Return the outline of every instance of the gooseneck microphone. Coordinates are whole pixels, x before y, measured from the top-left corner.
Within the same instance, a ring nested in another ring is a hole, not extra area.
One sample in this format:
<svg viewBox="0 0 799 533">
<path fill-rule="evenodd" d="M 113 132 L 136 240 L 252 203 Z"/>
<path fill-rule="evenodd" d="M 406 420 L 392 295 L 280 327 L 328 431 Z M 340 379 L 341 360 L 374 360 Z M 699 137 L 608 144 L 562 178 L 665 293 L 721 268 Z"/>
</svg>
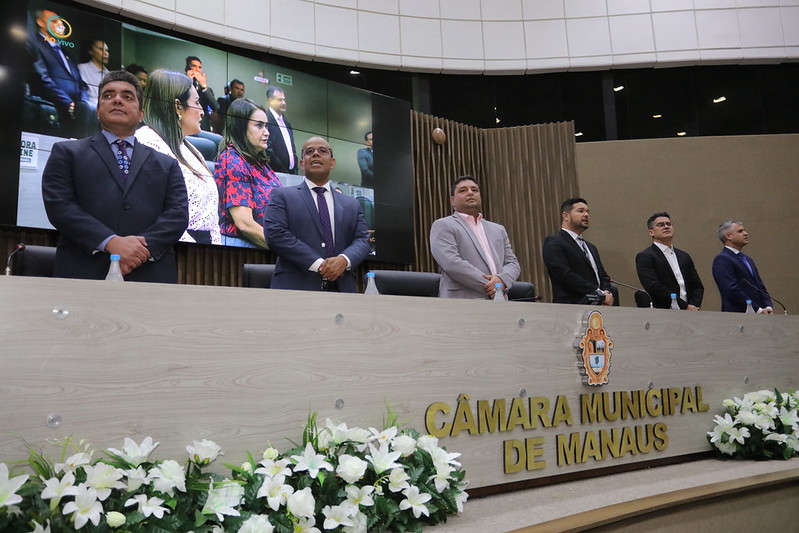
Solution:
<svg viewBox="0 0 799 533">
<path fill-rule="evenodd" d="M 652 298 L 650 294 L 642 288 L 627 284 L 614 279 L 610 279 L 610 282 L 624 287 L 644 294 L 648 297 L 649 301 L 649 309 L 654 308 Z"/>
<path fill-rule="evenodd" d="M 18 243 L 16 247 L 7 258 L 7 265 L 5 269 L 5 276 L 11 276 L 11 265 L 13 257 L 18 253 L 25 249 L 25 245 L 22 243 Z"/>
<path fill-rule="evenodd" d="M 788 315 L 787 310 L 784 304 L 772 296 L 766 291 L 756 286 L 750 282 L 746 279 L 740 279 L 741 282 L 755 289 L 769 298 L 775 302 L 776 302 L 782 307 L 784 311 L 784 315 Z"/>
</svg>

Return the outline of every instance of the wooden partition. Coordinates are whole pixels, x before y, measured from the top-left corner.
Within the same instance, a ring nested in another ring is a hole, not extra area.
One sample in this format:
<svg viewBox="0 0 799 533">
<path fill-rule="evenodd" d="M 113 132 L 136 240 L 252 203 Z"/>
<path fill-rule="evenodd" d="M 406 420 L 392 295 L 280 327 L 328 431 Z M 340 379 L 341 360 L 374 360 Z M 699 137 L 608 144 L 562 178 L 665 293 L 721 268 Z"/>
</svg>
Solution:
<svg viewBox="0 0 799 533">
<path fill-rule="evenodd" d="M 0 281 L 0 329 L 4 343 L 0 381 L 0 462 L 25 457 L 25 442 L 37 447 L 66 435 L 87 439 L 97 447 L 119 446 L 126 435 L 139 441 L 148 435 L 161 442 L 155 456 L 180 459 L 193 439 L 211 438 L 226 450 L 226 462 L 239 463 L 247 450 L 258 453 L 270 442 L 284 451 L 298 440 L 309 412 L 359 426 L 381 426 L 386 404 L 397 408 L 401 419 L 420 431 L 441 435 L 441 444 L 460 453 L 472 487 L 518 486 L 611 467 L 631 466 L 708 451 L 706 435 L 723 399 L 762 388 L 794 389 L 799 381 L 799 319 L 795 317 L 587 307 L 537 303 L 504 303 L 233 288 L 4 277 Z M 583 385 L 574 346 L 587 312 L 599 310 L 612 346 L 608 385 Z M 614 418 L 614 401 L 625 403 L 624 417 L 611 421 L 596 418 Z"/>
</svg>

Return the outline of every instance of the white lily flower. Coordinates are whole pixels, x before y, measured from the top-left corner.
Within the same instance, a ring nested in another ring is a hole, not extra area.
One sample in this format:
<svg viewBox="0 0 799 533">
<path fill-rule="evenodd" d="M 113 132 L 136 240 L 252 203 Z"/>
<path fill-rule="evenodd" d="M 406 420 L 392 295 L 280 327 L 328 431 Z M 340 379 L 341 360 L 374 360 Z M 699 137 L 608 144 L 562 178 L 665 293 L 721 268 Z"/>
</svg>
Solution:
<svg viewBox="0 0 799 533">
<path fill-rule="evenodd" d="M 128 486 L 120 480 L 125 475 L 123 471 L 105 463 L 98 462 L 96 465 L 85 465 L 83 468 L 87 475 L 86 485 L 93 488 L 97 491 L 97 496 L 100 501 L 105 501 L 110 495 L 112 489 L 123 489 Z"/>
<path fill-rule="evenodd" d="M 349 509 L 340 505 L 332 506 L 328 505 L 323 508 L 322 512 L 325 517 L 325 520 L 323 524 L 323 529 L 334 529 L 340 526 L 352 526 L 353 523 L 350 517 Z"/>
<path fill-rule="evenodd" d="M 424 504 L 429 501 L 432 497 L 430 494 L 424 493 L 420 493 L 418 487 L 412 486 L 409 488 L 404 490 L 403 494 L 406 498 L 399 503 L 400 510 L 406 510 L 411 509 L 414 515 L 417 519 L 423 514 L 429 517 L 429 511 Z"/>
<path fill-rule="evenodd" d="M 459 466 L 462 464 L 456 460 L 454 460 L 462 455 L 459 453 L 448 453 L 444 448 L 437 447 L 431 452 L 431 456 L 435 465 L 450 465 Z"/>
<path fill-rule="evenodd" d="M 449 487 L 449 481 L 452 479 L 450 475 L 455 468 L 446 464 L 438 464 L 436 467 L 436 474 L 430 476 L 427 480 L 433 480 L 437 491 L 441 493 Z"/>
<path fill-rule="evenodd" d="M 779 418 L 783 425 L 787 428 L 791 428 L 791 430 L 796 430 L 799 423 L 799 416 L 796 409 L 789 410 L 782 406 L 779 411 Z"/>
<path fill-rule="evenodd" d="M 296 491 L 289 496 L 287 500 L 287 507 L 289 511 L 296 516 L 301 518 L 312 519 L 314 515 L 315 504 L 315 500 L 310 487 L 307 487 L 301 490 Z M 314 521 L 311 525 L 315 523 Z"/>
<path fill-rule="evenodd" d="M 29 478 L 27 474 L 9 478 L 9 471 L 6 463 L 0 463 L 0 508 L 14 505 L 22 501 L 22 497 L 16 494 L 16 493 Z"/>
<path fill-rule="evenodd" d="M 127 507 L 134 505 L 138 505 L 137 510 L 142 513 L 146 517 L 154 516 L 159 519 L 162 519 L 165 513 L 169 514 L 170 508 L 160 506 L 165 501 L 156 497 L 149 498 L 144 494 L 139 494 L 132 497 L 125 502 L 124 506 Z"/>
<path fill-rule="evenodd" d="M 273 533 L 274 527 L 269 520 L 267 515 L 253 515 L 243 522 L 237 533 Z"/>
<path fill-rule="evenodd" d="M 365 429 L 357 427 L 348 430 L 347 435 L 347 440 L 357 443 L 355 447 L 359 452 L 363 452 L 366 448 L 366 444 L 370 439 L 371 433 Z"/>
<path fill-rule="evenodd" d="M 173 496 L 176 489 L 182 492 L 186 492 L 185 481 L 185 473 L 182 466 L 174 460 L 165 460 L 160 465 L 151 469 L 147 479 L 152 482 L 153 489 L 160 492 Z"/>
<path fill-rule="evenodd" d="M 57 463 L 53 466 L 56 473 L 65 472 L 75 472 L 78 468 L 91 462 L 91 454 L 82 452 L 75 454 L 66 459 L 65 463 Z"/>
<path fill-rule="evenodd" d="M 308 517 L 301 517 L 294 527 L 294 533 L 321 533 L 319 529 L 315 527 L 315 518 L 312 516 Z"/>
<path fill-rule="evenodd" d="M 127 492 L 133 492 L 137 490 L 142 486 L 150 483 L 146 472 L 142 466 L 139 466 L 134 469 L 125 470 L 124 473 L 127 478 Z"/>
<path fill-rule="evenodd" d="M 93 488 L 89 487 L 84 484 L 80 484 L 77 488 L 74 501 L 68 502 L 64 507 L 62 513 L 65 515 L 74 514 L 75 528 L 80 529 L 90 520 L 95 526 L 99 524 L 100 518 L 103 511 L 102 505 L 97 499 L 97 491 Z"/>
<path fill-rule="evenodd" d="M 367 533 L 367 518 L 365 514 L 360 512 L 357 512 L 350 517 L 353 524 L 352 526 L 346 526 L 342 528 L 342 533 Z"/>
<path fill-rule="evenodd" d="M 348 483 L 355 483 L 363 477 L 368 467 L 368 463 L 358 457 L 344 454 L 339 457 L 339 464 L 336 470 L 337 474 Z"/>
<path fill-rule="evenodd" d="M 375 441 L 381 444 L 384 443 L 390 443 L 397 433 L 397 429 L 395 426 L 386 429 L 382 431 L 380 431 L 375 428 L 371 427 L 369 428 L 371 435 L 370 441 Z"/>
<path fill-rule="evenodd" d="M 426 451 L 432 454 L 434 449 L 438 448 L 438 438 L 428 435 L 420 437 L 417 442 L 417 447 Z"/>
<path fill-rule="evenodd" d="M 732 428 L 729 433 L 729 443 L 736 442 L 742 445 L 744 444 L 744 440 L 750 436 L 749 428 L 743 427 L 741 428 Z"/>
<path fill-rule="evenodd" d="M 330 433 L 329 441 L 336 445 L 338 445 L 350 439 L 350 431 L 345 423 L 335 423 L 327 417 L 324 429 Z"/>
<path fill-rule="evenodd" d="M 303 455 L 294 455 L 290 458 L 297 463 L 294 468 L 294 472 L 303 471 L 307 471 L 312 478 L 316 478 L 320 470 L 324 470 L 333 471 L 334 469 L 332 465 L 324 459 L 327 458 L 323 455 L 317 454 L 310 442 L 306 444 L 306 446 Z"/>
<path fill-rule="evenodd" d="M 395 462 L 401 455 L 400 451 L 389 452 L 388 442 L 383 442 L 379 448 L 375 448 L 373 444 L 369 443 L 368 446 L 371 453 L 366 455 L 366 459 L 372 464 L 374 471 L 378 474 L 395 467 L 402 467 Z"/>
<path fill-rule="evenodd" d="M 722 453 L 733 456 L 738 449 L 736 444 L 731 442 L 724 443 L 720 441 L 715 443 L 715 445 Z"/>
<path fill-rule="evenodd" d="M 403 468 L 395 468 L 391 470 L 388 479 L 389 483 L 388 485 L 391 492 L 399 492 L 410 487 L 408 482 L 410 478 Z"/>
<path fill-rule="evenodd" d="M 277 461 L 266 459 L 258 463 L 263 466 L 255 470 L 254 474 L 261 474 L 267 477 L 273 477 L 280 475 L 287 477 L 291 476 L 292 472 L 288 467 L 291 462 L 287 459 L 282 459 Z"/>
<path fill-rule="evenodd" d="M 61 479 L 54 477 L 43 481 L 45 486 L 40 495 L 41 499 L 50 499 L 50 510 L 53 511 L 58 505 L 63 496 L 75 495 L 77 490 L 74 486 L 75 478 L 74 473 L 69 472 Z"/>
<path fill-rule="evenodd" d="M 269 460 L 273 461 L 279 457 L 279 451 L 273 447 L 269 446 L 271 447 L 266 448 L 263 453 L 262 455 L 264 460 Z"/>
<path fill-rule="evenodd" d="M 244 487 L 238 483 L 232 482 L 225 482 L 220 486 L 215 488 L 213 482 L 209 486 L 209 493 L 204 507 L 201 512 L 204 514 L 215 514 L 220 521 L 224 521 L 224 515 L 233 516 L 240 516 L 240 512 L 235 508 L 239 505 L 244 494 Z"/>
<path fill-rule="evenodd" d="M 783 445 L 787 445 L 788 435 L 780 434 L 776 433 L 772 433 L 765 436 L 763 440 L 770 441 L 775 441 Z"/>
<path fill-rule="evenodd" d="M 119 450 L 115 448 L 109 448 L 108 451 L 122 458 L 132 466 L 136 467 L 145 462 L 150 454 L 161 442 L 153 443 L 153 439 L 148 436 L 143 440 L 141 444 L 136 444 L 131 438 L 125 438 L 124 442 L 123 449 Z"/>
<path fill-rule="evenodd" d="M 402 455 L 402 457 L 407 457 L 413 454 L 416 450 L 416 440 L 412 437 L 408 435 L 399 435 L 394 437 L 391 443 L 391 446 L 394 451 L 399 451 Z"/>
<path fill-rule="evenodd" d="M 461 513 L 463 512 L 463 505 L 468 499 L 468 495 L 465 491 L 461 490 L 456 493 L 454 497 L 457 507 L 458 512 Z"/>
<path fill-rule="evenodd" d="M 754 425 L 757 420 L 757 415 L 752 411 L 748 409 L 741 409 L 735 417 L 736 421 L 743 425 Z"/>
<path fill-rule="evenodd" d="M 345 489 L 347 496 L 346 504 L 347 503 L 353 506 L 356 513 L 361 505 L 366 507 L 373 506 L 374 502 L 371 495 L 376 488 L 372 485 L 368 485 L 361 487 L 354 485 L 347 485 Z"/>
<path fill-rule="evenodd" d="M 264 478 L 263 484 L 259 489 L 256 496 L 259 498 L 266 498 L 268 506 L 274 511 L 278 511 L 281 506 L 286 504 L 289 496 L 294 492 L 293 488 L 285 483 L 285 476 L 281 475 L 275 475 L 277 476 Z"/>
<path fill-rule="evenodd" d="M 187 446 L 186 450 L 191 460 L 198 466 L 205 466 L 211 463 L 220 455 L 225 455 L 221 451 L 221 447 L 214 442 L 206 439 L 199 441 L 194 441 L 192 445 Z"/>
</svg>

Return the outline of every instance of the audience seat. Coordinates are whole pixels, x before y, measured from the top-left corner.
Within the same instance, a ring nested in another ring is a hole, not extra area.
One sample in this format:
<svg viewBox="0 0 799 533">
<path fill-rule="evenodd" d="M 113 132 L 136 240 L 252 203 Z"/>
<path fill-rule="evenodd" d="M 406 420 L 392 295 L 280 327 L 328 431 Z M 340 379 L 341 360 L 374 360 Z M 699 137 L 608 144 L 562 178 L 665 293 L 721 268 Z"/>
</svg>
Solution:
<svg viewBox="0 0 799 533">
<path fill-rule="evenodd" d="M 516 281 L 508 292 L 508 299 L 511 301 L 536 302 L 536 298 L 534 284 L 529 282 L 521 281 Z"/>
<path fill-rule="evenodd" d="M 379 293 L 387 295 L 417 296 L 430 297 L 437 297 L 440 277 L 439 273 L 404 271 L 382 270 L 372 270 L 375 274 L 375 280 Z"/>
<path fill-rule="evenodd" d="M 11 269 L 12 275 L 42 277 L 53 277 L 55 264 L 56 251 L 56 247 L 32 245 L 25 245 L 25 248 L 16 253 L 12 259 Z"/>
<path fill-rule="evenodd" d="M 270 288 L 271 284 L 271 280 L 275 266 L 274 264 L 244 264 L 243 266 L 242 287 L 259 288 Z"/>
</svg>

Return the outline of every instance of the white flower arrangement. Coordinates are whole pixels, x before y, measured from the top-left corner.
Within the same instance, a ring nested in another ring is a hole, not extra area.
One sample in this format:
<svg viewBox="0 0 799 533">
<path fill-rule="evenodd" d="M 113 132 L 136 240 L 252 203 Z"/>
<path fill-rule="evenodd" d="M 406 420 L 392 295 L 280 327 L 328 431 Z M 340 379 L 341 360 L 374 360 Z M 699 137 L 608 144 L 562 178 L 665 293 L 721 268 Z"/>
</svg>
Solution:
<svg viewBox="0 0 799 533">
<path fill-rule="evenodd" d="M 799 406 L 799 392 L 781 393 L 775 389 L 774 391 L 764 390 L 747 393 L 741 398 L 726 399 L 722 403 L 727 412 L 722 416 L 717 414 L 714 419 L 715 427 L 708 434 L 708 440 L 721 455 L 755 459 L 788 459 L 799 454 L 799 416 L 796 411 Z"/>
<path fill-rule="evenodd" d="M 329 420 L 320 428 L 312 414 L 304 431 L 302 444 L 282 454 L 269 445 L 258 462 L 251 454 L 241 466 L 226 465 L 230 470 L 228 477 L 202 471 L 222 454 L 220 447 L 209 440 L 196 441 L 186 448 L 188 459 L 182 464 L 174 460 L 151 460 L 150 455 L 160 444 L 149 437 L 138 444 L 127 437 L 121 449 L 109 448 L 101 459 L 94 459 L 87 443 L 65 439 L 61 461 L 52 465 L 41 453 L 32 450 L 28 462 L 33 474 L 10 475 L 8 466 L 0 462 L 0 531 L 5 533 L 106 532 L 133 533 L 153 532 L 236 533 L 319 533 L 323 530 L 350 533 L 373 531 L 422 531 L 423 526 L 446 521 L 448 515 L 461 512 L 467 499 L 465 474 L 457 460 L 460 454 L 446 452 L 432 436 L 421 437 L 413 430 L 396 427 L 396 416 L 389 411 L 390 422 L 385 430 L 353 428 Z"/>
</svg>

